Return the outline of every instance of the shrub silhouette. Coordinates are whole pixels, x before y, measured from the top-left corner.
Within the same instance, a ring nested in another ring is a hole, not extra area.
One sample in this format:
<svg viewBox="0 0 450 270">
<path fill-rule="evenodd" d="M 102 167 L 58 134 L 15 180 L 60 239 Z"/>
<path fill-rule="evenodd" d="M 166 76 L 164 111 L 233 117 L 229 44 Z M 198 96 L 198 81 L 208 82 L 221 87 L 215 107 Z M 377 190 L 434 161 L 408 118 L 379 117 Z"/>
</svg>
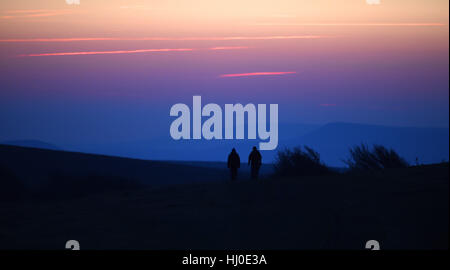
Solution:
<svg viewBox="0 0 450 270">
<path fill-rule="evenodd" d="M 278 152 L 277 155 L 274 166 L 275 171 L 275 175 L 280 176 L 300 176 L 309 175 L 326 174 L 331 172 L 327 166 L 321 162 L 320 158 L 320 154 L 308 146 L 304 146 L 304 150 L 300 147 L 296 147 L 291 150 L 287 148 L 283 150 Z"/>
<path fill-rule="evenodd" d="M 351 157 L 343 161 L 348 165 L 351 170 L 380 170 L 390 168 L 404 168 L 409 166 L 407 162 L 396 152 L 392 149 L 388 149 L 381 145 L 374 145 L 371 150 L 366 144 L 362 144 L 349 149 Z"/>
</svg>

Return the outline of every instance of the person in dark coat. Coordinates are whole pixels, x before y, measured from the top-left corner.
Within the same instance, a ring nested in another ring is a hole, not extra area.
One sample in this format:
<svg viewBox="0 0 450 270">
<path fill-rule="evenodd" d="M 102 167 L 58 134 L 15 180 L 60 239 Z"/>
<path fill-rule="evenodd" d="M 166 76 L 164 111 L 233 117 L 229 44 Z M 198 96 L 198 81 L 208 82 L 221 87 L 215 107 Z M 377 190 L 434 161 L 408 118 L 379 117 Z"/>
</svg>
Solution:
<svg viewBox="0 0 450 270">
<path fill-rule="evenodd" d="M 240 158 L 238 154 L 235 149 L 234 147 L 228 157 L 228 167 L 230 170 L 231 180 L 233 180 L 233 181 L 237 179 L 237 172 L 239 167 L 240 169 Z"/>
<path fill-rule="evenodd" d="M 253 149 L 249 156 L 248 161 L 248 165 L 252 166 L 251 167 L 251 179 L 257 180 L 258 178 L 259 170 L 261 166 L 262 162 L 262 157 L 259 151 L 258 151 L 256 147 L 253 147 Z"/>
</svg>

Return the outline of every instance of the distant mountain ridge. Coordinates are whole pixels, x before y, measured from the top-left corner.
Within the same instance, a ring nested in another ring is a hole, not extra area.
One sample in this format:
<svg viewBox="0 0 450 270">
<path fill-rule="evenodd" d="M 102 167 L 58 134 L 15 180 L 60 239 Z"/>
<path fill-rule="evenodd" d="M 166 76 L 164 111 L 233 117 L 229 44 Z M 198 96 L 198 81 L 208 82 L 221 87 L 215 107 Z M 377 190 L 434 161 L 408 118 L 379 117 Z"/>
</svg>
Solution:
<svg viewBox="0 0 450 270">
<path fill-rule="evenodd" d="M 416 157 L 421 164 L 438 163 L 449 158 L 449 128 L 421 127 L 400 127 L 340 122 L 334 122 L 322 126 L 298 124 L 279 124 L 279 139 L 278 148 L 274 151 L 263 151 L 263 163 L 271 163 L 275 160 L 277 152 L 287 147 L 291 147 L 307 145 L 319 152 L 323 161 L 330 166 L 341 167 L 345 166 L 342 160 L 348 158 L 349 148 L 362 143 L 370 145 L 375 144 L 380 144 L 395 150 L 411 164 L 415 164 Z M 100 144 L 72 145 L 63 145 L 64 150 L 71 151 L 150 160 L 183 161 L 208 161 L 225 162 L 228 154 L 232 148 L 236 148 L 241 157 L 241 161 L 245 162 L 252 147 L 258 145 L 259 140 L 183 140 L 175 141 L 167 135 L 153 140 L 133 141 L 127 141 L 114 143 L 108 142 Z M 29 140 L 25 141 L 14 141 L 4 142 L 4 144 L 55 150 L 61 150 L 62 148 L 40 141 Z"/>
</svg>

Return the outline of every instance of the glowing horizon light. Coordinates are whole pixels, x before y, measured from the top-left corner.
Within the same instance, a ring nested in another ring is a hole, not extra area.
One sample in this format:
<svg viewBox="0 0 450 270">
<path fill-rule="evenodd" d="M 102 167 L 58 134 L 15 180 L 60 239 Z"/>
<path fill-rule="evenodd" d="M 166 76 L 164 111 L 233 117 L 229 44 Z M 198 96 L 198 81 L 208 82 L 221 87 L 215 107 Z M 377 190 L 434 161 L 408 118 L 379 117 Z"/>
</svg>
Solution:
<svg viewBox="0 0 450 270">
<path fill-rule="evenodd" d="M 223 78 L 232 77 L 239 77 L 258 76 L 265 76 L 282 75 L 295 74 L 298 72 L 294 71 L 288 71 L 286 72 L 261 72 L 243 73 L 225 74 L 220 75 L 219 77 Z"/>
</svg>

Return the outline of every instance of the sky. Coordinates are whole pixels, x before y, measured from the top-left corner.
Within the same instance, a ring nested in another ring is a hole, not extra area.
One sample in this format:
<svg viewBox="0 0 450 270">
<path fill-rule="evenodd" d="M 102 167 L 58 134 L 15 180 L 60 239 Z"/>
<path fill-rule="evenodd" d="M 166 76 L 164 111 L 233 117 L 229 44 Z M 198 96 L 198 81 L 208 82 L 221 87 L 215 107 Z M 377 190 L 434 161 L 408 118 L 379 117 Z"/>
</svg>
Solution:
<svg viewBox="0 0 450 270">
<path fill-rule="evenodd" d="M 66 0 L 3 0 L 0 4 L 0 141 L 34 139 L 73 149 L 89 144 L 101 144 L 158 139 L 169 137 L 170 107 L 176 103 L 192 104 L 192 95 L 201 95 L 205 103 L 279 104 L 279 123 L 321 125 L 332 122 L 342 122 L 397 126 L 448 127 L 449 113 L 449 2 L 445 0 L 325 0 L 303 1 L 299 0 L 255 1 L 168 0 L 136 1 L 100 0 Z"/>
</svg>

